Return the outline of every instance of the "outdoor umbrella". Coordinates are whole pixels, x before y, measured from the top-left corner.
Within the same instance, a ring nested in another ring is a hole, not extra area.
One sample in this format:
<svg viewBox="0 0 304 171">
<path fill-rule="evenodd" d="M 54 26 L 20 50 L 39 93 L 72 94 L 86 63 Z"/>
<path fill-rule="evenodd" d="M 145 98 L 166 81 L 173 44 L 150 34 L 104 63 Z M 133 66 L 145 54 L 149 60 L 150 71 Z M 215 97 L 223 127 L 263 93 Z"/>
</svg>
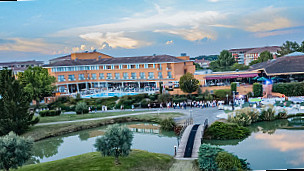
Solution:
<svg viewBox="0 0 304 171">
<path fill-rule="evenodd" d="M 252 79 L 255 80 L 259 78 L 258 76 L 257 76 Z"/>
<path fill-rule="evenodd" d="M 264 77 L 261 77 L 256 80 L 258 81 L 266 81 L 268 80 Z"/>
</svg>

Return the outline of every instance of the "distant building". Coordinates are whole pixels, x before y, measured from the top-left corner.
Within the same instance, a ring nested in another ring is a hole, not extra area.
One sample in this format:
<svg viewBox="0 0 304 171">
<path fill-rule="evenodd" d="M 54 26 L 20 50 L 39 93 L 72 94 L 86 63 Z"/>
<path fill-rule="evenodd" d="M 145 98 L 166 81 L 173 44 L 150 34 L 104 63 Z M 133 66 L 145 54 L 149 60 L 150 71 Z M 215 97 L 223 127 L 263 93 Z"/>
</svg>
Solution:
<svg viewBox="0 0 304 171">
<path fill-rule="evenodd" d="M 230 49 L 229 52 L 231 52 L 236 61 L 240 64 L 250 65 L 249 64 L 249 63 L 255 60 L 257 60 L 261 53 L 265 51 L 269 51 L 272 55 L 273 54 L 274 59 L 276 58 L 277 54 L 280 49 L 280 46 L 266 46 L 264 47 L 249 48 L 235 49 Z"/>
<path fill-rule="evenodd" d="M 211 61 L 203 59 L 199 60 L 197 59 L 196 58 L 194 62 L 198 64 L 203 68 L 208 68 Z"/>
<path fill-rule="evenodd" d="M 41 66 L 45 63 L 42 61 L 30 60 L 32 61 L 22 61 L 6 62 L 0 63 L 0 70 L 4 69 L 5 68 L 11 69 L 14 73 L 15 74 L 17 74 L 19 72 L 24 72 L 28 67 Z"/>
<path fill-rule="evenodd" d="M 69 55 L 52 59 L 48 65 L 44 65 L 44 68 L 47 68 L 50 75 L 54 76 L 57 80 L 56 84 L 60 93 L 66 94 L 79 93 L 88 94 L 88 90 L 91 91 L 111 92 L 106 95 L 110 96 L 117 92 L 125 92 L 138 93 L 150 91 L 156 91 L 160 89 L 160 84 L 167 85 L 178 86 L 179 78 L 187 72 L 194 73 L 195 69 L 193 63 L 185 53 L 178 57 L 167 55 L 137 56 L 139 57 L 113 57 L 97 52 L 86 52 L 84 53 L 73 53 Z"/>
</svg>

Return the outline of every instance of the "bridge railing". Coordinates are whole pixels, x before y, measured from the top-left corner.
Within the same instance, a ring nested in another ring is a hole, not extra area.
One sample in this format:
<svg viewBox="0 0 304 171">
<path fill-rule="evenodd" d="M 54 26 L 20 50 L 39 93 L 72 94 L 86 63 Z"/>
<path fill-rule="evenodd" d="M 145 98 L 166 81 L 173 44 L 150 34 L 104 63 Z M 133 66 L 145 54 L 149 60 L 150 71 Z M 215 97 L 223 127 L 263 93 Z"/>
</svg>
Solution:
<svg viewBox="0 0 304 171">
<path fill-rule="evenodd" d="M 182 124 L 182 130 L 181 130 L 179 135 L 178 138 L 178 146 L 179 146 L 182 136 L 184 132 L 187 127 L 188 126 L 193 124 L 193 119 L 191 118 L 187 118 L 189 119 L 185 119 L 187 120 L 183 122 L 185 123 Z"/>
</svg>

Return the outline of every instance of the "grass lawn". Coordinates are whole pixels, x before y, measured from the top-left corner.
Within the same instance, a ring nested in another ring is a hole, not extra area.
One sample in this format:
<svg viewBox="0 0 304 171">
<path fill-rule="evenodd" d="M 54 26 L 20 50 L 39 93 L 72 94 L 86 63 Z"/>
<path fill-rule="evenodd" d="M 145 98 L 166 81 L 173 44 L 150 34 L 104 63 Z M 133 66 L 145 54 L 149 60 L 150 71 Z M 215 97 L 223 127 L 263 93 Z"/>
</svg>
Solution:
<svg viewBox="0 0 304 171">
<path fill-rule="evenodd" d="M 108 112 L 97 113 L 83 114 L 78 114 L 80 115 L 74 114 L 62 114 L 59 116 L 58 116 L 40 117 L 40 119 L 39 123 L 57 122 L 60 121 L 68 121 L 84 119 L 95 118 L 99 118 L 103 117 L 114 116 L 126 114 L 129 114 L 143 112 L 147 112 L 150 110 L 146 110 L 144 111 L 126 111 Z M 151 109 L 150 111 L 152 111 Z"/>
<path fill-rule="evenodd" d="M 160 120 L 160 119 L 164 119 L 170 117 L 176 117 L 183 116 L 183 114 L 179 113 L 160 113 L 159 115 L 157 114 L 152 114 L 136 115 L 127 117 L 123 117 L 111 119 L 95 120 L 92 121 L 78 122 L 61 124 L 47 125 L 36 126 L 30 127 L 30 129 L 25 133 L 21 136 L 27 137 L 31 137 L 36 141 L 46 138 L 65 134 L 66 133 L 74 132 L 80 130 L 92 128 L 109 124 L 126 122 L 137 121 L 152 122 L 156 122 Z"/>
<path fill-rule="evenodd" d="M 137 150 L 133 150 L 128 157 L 119 157 L 121 164 L 116 166 L 114 163 L 114 157 L 102 157 L 99 152 L 94 152 L 67 158 L 55 161 L 38 164 L 24 166 L 17 170 L 24 171 L 49 171 L 62 170 L 67 171 L 71 170 L 72 171 L 79 170 L 84 171 L 89 170 L 112 171 L 129 171 L 140 170 L 159 171 L 163 171 L 161 170 L 168 171 L 174 161 L 173 157 L 165 154 L 151 153 L 145 151 Z"/>
</svg>

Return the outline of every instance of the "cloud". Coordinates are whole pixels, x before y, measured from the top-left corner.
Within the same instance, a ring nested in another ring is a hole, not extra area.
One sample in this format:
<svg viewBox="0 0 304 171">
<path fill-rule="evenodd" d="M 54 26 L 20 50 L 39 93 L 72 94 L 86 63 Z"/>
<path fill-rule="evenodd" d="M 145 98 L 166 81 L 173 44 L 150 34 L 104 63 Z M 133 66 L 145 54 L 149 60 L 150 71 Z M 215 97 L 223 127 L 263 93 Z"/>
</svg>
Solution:
<svg viewBox="0 0 304 171">
<path fill-rule="evenodd" d="M 274 30 L 276 31 L 261 32 L 256 33 L 255 36 L 258 37 L 266 37 L 280 35 L 289 34 L 297 32 L 296 30 Z"/>
<path fill-rule="evenodd" d="M 190 11 L 174 10 L 170 8 L 162 8 L 156 4 L 154 4 L 155 10 L 153 14 L 149 13 L 136 14 L 135 16 L 130 17 L 126 17 L 117 22 L 90 26 L 73 28 L 59 31 L 51 36 L 66 37 L 80 37 L 80 38 L 93 43 L 101 48 L 107 43 L 109 47 L 114 48 L 122 47 L 120 48 L 132 49 L 153 44 L 149 41 L 137 34 L 148 32 L 172 34 L 179 36 L 185 39 L 185 40 L 194 41 L 200 40 L 205 38 L 210 39 L 216 39 L 216 35 L 215 31 L 212 31 L 210 25 L 222 26 L 218 22 L 225 19 L 226 15 L 224 13 L 220 13 L 216 11 Z"/>
<path fill-rule="evenodd" d="M 216 37 L 215 33 L 211 33 L 211 31 L 205 31 L 197 29 L 177 29 L 175 30 L 155 30 L 155 32 L 163 32 L 172 34 L 181 36 L 182 37 L 187 40 L 192 41 L 200 40 L 206 38 L 215 40 L 216 38 Z"/>
<path fill-rule="evenodd" d="M 218 2 L 220 0 L 207 0 L 210 2 Z"/>
<path fill-rule="evenodd" d="M 55 44 L 47 43 L 42 39 L 33 39 L 15 38 L 8 38 L 7 40 L 6 38 L 4 42 L 2 38 L 2 41 L 3 43 L 0 44 L 0 51 L 10 51 L 29 52 L 37 52 L 45 54 L 54 54 L 59 47 L 59 46 Z"/>
<path fill-rule="evenodd" d="M 166 45 L 168 45 L 173 44 L 173 40 L 168 40 L 166 43 Z"/>
<path fill-rule="evenodd" d="M 94 33 L 89 33 L 80 35 L 81 38 L 86 40 L 90 42 L 94 42 L 95 44 L 100 46 L 101 49 L 105 48 L 105 42 L 109 47 L 113 48 L 122 47 L 120 48 L 133 49 L 141 46 L 148 45 L 150 44 L 148 42 L 144 42 L 130 38 L 126 37 L 124 34 L 124 32 L 114 32 L 116 33 L 110 32 L 105 33 L 97 32 L 92 32 Z"/>
<path fill-rule="evenodd" d="M 263 32 L 280 29 L 286 28 L 294 26 L 294 25 L 291 20 L 285 17 L 281 16 L 284 11 L 282 8 L 275 8 L 271 6 L 270 7 L 264 8 L 260 10 L 246 16 L 242 19 L 242 25 L 244 26 L 244 30 L 251 32 Z"/>
</svg>

